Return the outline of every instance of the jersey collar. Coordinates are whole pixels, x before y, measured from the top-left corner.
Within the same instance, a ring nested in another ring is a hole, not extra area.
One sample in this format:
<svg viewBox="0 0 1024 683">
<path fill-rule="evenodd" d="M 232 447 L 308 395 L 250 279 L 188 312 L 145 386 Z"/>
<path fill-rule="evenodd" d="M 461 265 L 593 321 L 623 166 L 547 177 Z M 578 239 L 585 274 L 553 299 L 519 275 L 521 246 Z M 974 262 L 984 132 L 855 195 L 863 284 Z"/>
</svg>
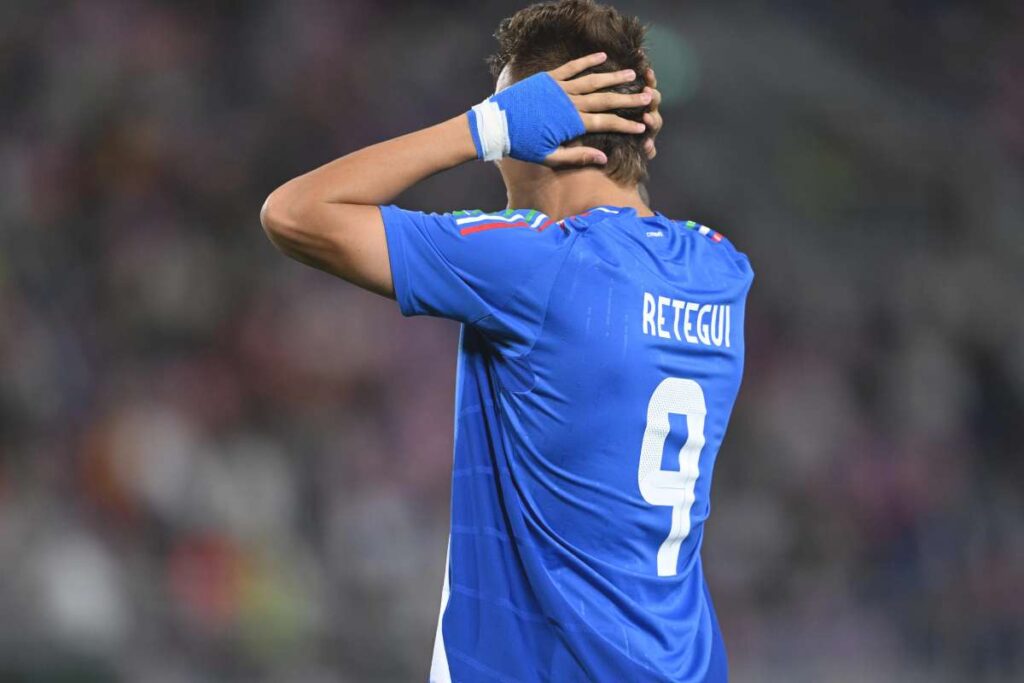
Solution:
<svg viewBox="0 0 1024 683">
<path fill-rule="evenodd" d="M 576 215 L 567 217 L 565 221 L 570 222 L 575 226 L 584 228 L 613 216 L 636 216 L 636 211 L 634 208 L 611 205 L 599 205 L 588 209 Z M 661 213 L 654 210 L 655 216 L 645 217 L 640 220 L 669 220 Z"/>
</svg>

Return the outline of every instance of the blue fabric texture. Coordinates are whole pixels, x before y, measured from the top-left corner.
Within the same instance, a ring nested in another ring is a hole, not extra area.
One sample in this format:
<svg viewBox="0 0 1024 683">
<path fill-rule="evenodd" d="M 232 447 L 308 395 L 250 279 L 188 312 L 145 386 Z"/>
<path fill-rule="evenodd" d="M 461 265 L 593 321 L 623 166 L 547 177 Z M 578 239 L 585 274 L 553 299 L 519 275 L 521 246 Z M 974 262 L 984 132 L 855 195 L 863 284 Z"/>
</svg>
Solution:
<svg viewBox="0 0 1024 683">
<path fill-rule="evenodd" d="M 710 506 L 712 473 L 740 383 L 744 356 L 743 323 L 746 296 L 754 275 L 748 261 L 723 235 L 693 223 L 636 215 L 634 209 L 604 206 L 558 222 L 532 209 L 425 215 L 388 206 L 382 210 L 396 295 L 403 314 L 438 316 L 463 321 L 456 381 L 448 601 L 443 613 L 439 646 L 455 683 L 578 683 L 604 681 L 639 683 L 724 683 L 729 678 L 726 651 L 703 572 L 700 549 Z M 695 429 L 702 433 L 696 459 L 689 462 L 691 496 L 677 552 L 666 572 L 661 569 L 660 550 L 680 519 L 666 503 L 651 502 L 638 482 L 650 433 L 660 433 L 660 475 L 679 474 Z M 655 401 L 659 386 L 681 378 L 702 390 L 701 420 L 690 420 L 696 408 Z M 650 420 L 653 413 L 666 415 L 660 427 Z"/>
<path fill-rule="evenodd" d="M 549 74 L 542 71 L 516 83 L 489 98 L 504 111 L 507 119 L 510 143 L 510 158 L 541 164 L 544 159 L 562 144 L 581 136 L 586 132 L 583 121 L 569 97 Z"/>
<path fill-rule="evenodd" d="M 476 112 L 471 109 L 467 113 L 468 123 L 478 159 L 483 159 L 484 155 L 484 150 L 482 146 L 478 129 Z"/>
</svg>

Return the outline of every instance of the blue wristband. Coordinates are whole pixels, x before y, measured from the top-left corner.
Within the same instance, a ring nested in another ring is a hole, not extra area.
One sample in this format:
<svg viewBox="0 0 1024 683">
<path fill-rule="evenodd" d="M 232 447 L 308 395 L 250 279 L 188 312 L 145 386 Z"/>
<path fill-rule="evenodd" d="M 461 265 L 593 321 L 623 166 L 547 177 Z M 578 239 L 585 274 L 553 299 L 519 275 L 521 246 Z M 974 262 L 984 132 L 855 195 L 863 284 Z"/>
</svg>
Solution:
<svg viewBox="0 0 1024 683">
<path fill-rule="evenodd" d="M 479 159 L 492 160 L 507 156 L 528 162 L 541 163 L 562 144 L 585 134 L 583 121 L 569 97 L 548 73 L 541 72 L 514 84 L 475 106 L 467 113 L 470 129 Z"/>
</svg>

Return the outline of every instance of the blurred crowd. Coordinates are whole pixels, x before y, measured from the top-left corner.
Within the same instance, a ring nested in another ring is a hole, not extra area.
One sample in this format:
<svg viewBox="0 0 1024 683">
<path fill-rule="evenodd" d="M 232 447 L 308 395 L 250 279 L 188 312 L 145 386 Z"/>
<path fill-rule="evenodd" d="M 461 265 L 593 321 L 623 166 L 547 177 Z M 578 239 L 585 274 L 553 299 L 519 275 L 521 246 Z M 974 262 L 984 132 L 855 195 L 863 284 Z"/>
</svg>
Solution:
<svg viewBox="0 0 1024 683">
<path fill-rule="evenodd" d="M 483 98 L 492 86 L 484 64 L 498 20 L 520 5 L 493 1 L 436 3 L 305 0 L 229 3 L 94 0 L 0 4 L 0 621 L 0 680 L 137 681 L 406 681 L 426 678 L 440 594 L 447 528 L 456 324 L 401 317 L 392 303 L 280 257 L 261 233 L 257 216 L 263 199 L 279 182 L 347 151 L 451 116 Z M 1024 142 L 1024 5 L 1017 1 L 879 0 L 847 2 L 619 2 L 648 21 L 666 121 L 648 189 L 655 209 L 718 228 L 751 257 L 757 276 L 748 309 L 746 376 L 717 468 L 704 557 L 737 681 L 1009 681 L 1024 678 Z M 432 179 L 400 200 L 409 209 L 505 208 L 498 172 L 475 165 Z"/>
</svg>

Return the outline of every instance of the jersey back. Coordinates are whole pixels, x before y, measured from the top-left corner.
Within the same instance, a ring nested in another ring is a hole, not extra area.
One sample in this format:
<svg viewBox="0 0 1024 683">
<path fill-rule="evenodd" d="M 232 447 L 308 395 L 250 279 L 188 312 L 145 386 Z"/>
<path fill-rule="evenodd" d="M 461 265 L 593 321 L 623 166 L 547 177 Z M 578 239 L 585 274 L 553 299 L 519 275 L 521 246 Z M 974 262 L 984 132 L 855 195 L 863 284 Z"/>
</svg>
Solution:
<svg viewBox="0 0 1024 683">
<path fill-rule="evenodd" d="M 463 321 L 458 368 L 450 546 L 431 681 L 717 681 L 726 679 L 725 653 L 699 558 L 704 522 L 709 513 L 712 470 L 739 387 L 742 370 L 744 304 L 753 276 L 748 260 L 718 233 L 691 222 L 672 221 L 664 216 L 640 217 L 631 209 L 603 206 L 556 223 L 536 212 L 421 214 L 382 207 L 397 297 L 403 313 L 440 315 Z"/>
</svg>

